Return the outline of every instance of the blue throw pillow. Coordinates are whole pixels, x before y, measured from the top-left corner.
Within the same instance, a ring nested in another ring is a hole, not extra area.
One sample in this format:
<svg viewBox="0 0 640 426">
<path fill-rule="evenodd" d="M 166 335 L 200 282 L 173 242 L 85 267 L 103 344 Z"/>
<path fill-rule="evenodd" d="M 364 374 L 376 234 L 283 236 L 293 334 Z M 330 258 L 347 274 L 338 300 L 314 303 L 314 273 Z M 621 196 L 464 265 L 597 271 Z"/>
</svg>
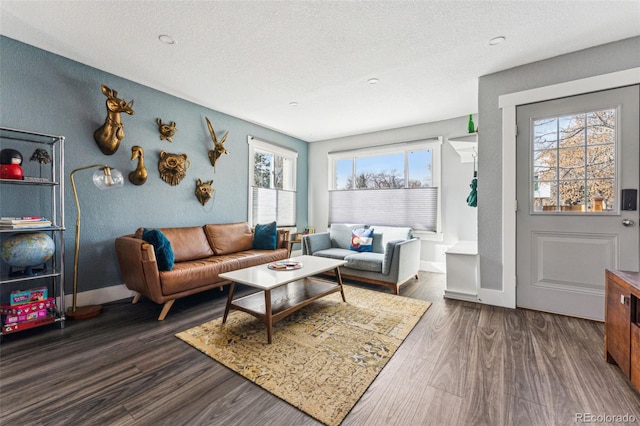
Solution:
<svg viewBox="0 0 640 426">
<path fill-rule="evenodd" d="M 352 231 L 352 233 L 350 249 L 361 252 L 372 252 L 374 228 L 370 228 L 366 229 L 356 229 Z"/>
<path fill-rule="evenodd" d="M 144 229 L 142 235 L 143 240 L 153 245 L 157 263 L 158 265 L 158 269 L 162 271 L 172 271 L 174 264 L 174 254 L 170 242 L 164 234 L 160 230 L 154 229 L 152 230 Z"/>
<path fill-rule="evenodd" d="M 254 232 L 253 247 L 254 249 L 271 250 L 275 250 L 277 242 L 277 230 L 276 223 L 275 221 L 268 224 L 256 224 Z"/>
</svg>

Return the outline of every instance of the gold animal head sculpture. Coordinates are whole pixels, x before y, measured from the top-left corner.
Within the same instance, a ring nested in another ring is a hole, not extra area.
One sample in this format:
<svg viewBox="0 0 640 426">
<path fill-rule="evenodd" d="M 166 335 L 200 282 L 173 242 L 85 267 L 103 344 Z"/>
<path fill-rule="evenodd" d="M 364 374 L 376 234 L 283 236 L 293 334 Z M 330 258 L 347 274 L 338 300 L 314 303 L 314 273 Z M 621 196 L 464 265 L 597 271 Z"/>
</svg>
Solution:
<svg viewBox="0 0 640 426">
<path fill-rule="evenodd" d="M 215 167 L 217 161 L 222 154 L 226 154 L 230 153 L 224 148 L 224 143 L 228 135 L 228 131 L 219 142 L 218 140 L 213 127 L 211 123 L 207 117 L 205 117 L 210 134 L 214 144 L 214 149 L 209 151 L 208 154 L 211 164 L 211 165 Z"/>
<path fill-rule="evenodd" d="M 179 184 L 186 175 L 187 170 L 191 164 L 186 154 L 178 154 L 168 153 L 163 150 L 160 153 L 160 159 L 158 165 L 161 179 L 172 186 Z"/>
<path fill-rule="evenodd" d="M 196 183 L 195 195 L 198 200 L 203 206 L 212 198 L 213 194 L 216 190 L 212 186 L 213 180 L 208 181 L 204 182 L 199 178 Z"/>
<path fill-rule="evenodd" d="M 160 140 L 167 140 L 172 143 L 172 138 L 177 130 L 176 123 L 172 121 L 170 124 L 164 123 L 162 121 L 159 117 L 156 121 L 159 127 L 160 136 Z"/>
<path fill-rule="evenodd" d="M 123 99 L 118 98 L 117 91 L 109 89 L 106 85 L 101 85 L 102 92 L 107 98 L 106 104 L 107 114 L 104 125 L 94 132 L 94 139 L 102 152 L 106 155 L 113 155 L 117 150 L 121 141 L 125 136 L 125 134 L 120 114 L 124 112 L 130 115 L 134 115 L 133 107 L 134 99 L 128 103 Z"/>
<path fill-rule="evenodd" d="M 138 146 L 133 146 L 131 149 L 132 153 L 131 160 L 138 159 L 138 163 L 136 169 L 129 173 L 128 177 L 130 182 L 138 186 L 142 185 L 146 182 L 148 175 L 147 169 L 144 165 L 144 151 L 142 147 Z"/>
</svg>

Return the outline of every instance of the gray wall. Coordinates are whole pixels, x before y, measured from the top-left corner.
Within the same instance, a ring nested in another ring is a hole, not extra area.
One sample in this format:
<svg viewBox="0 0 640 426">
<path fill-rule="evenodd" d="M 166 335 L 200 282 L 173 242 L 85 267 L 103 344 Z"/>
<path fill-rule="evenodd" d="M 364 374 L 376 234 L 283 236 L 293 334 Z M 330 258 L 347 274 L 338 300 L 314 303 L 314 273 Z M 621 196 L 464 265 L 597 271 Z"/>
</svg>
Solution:
<svg viewBox="0 0 640 426">
<path fill-rule="evenodd" d="M 127 180 L 124 187 L 110 191 L 99 191 L 91 182 L 92 170 L 78 172 L 75 177 L 82 209 L 82 222 L 79 285 L 81 291 L 106 287 L 123 283 L 117 268 L 114 246 L 114 237 L 133 232 L 140 226 L 153 227 L 188 226 L 215 223 L 246 221 L 248 213 L 248 135 L 296 150 L 299 154 L 297 180 L 298 227 L 307 226 L 307 163 L 308 143 L 209 109 L 5 37 L 0 37 L 0 125 L 9 127 L 65 136 L 65 173 L 66 177 L 65 202 L 67 293 L 71 290 L 76 211 L 68 176 L 73 169 L 96 163 L 105 163 L 119 169 L 125 176 L 136 167 L 136 162 L 130 160 L 132 145 L 141 145 L 145 151 L 145 163 L 149 173 L 148 183 L 136 187 Z M 103 124 L 106 116 L 105 97 L 101 92 L 100 84 L 108 86 L 128 101 L 135 99 L 133 116 L 122 115 L 126 135 L 117 152 L 110 156 L 102 154 L 93 139 L 93 132 Z M 172 187 L 160 179 L 157 166 L 160 150 L 187 154 L 191 162 L 186 178 L 178 185 Z M 218 160 L 215 173 L 206 154 L 212 145 L 204 117 L 210 118 L 219 137 L 229 131 L 225 146 L 231 152 Z M 214 181 L 213 185 L 217 190 L 214 200 L 203 207 L 194 196 L 195 182 L 198 178 Z M 156 118 L 177 123 L 178 130 L 171 143 L 159 139 Z M 4 215 L 22 215 L 19 199 L 5 191 L 0 194 Z M 23 153 L 27 161 L 31 153 Z M 10 204 L 11 212 L 4 211 Z"/>
<path fill-rule="evenodd" d="M 470 191 L 469 185 L 473 175 L 473 163 L 461 163 L 459 156 L 447 141 L 445 137 L 462 136 L 467 132 L 468 115 L 459 118 L 365 134 L 310 143 L 309 148 L 309 222 L 317 231 L 326 230 L 328 223 L 328 152 L 425 139 L 441 136 L 445 138 L 442 148 L 442 224 L 444 241 L 440 242 L 423 241 L 421 248 L 421 260 L 427 262 L 444 262 L 443 246 L 451 245 L 460 240 L 477 240 L 477 209 L 467 206 L 466 199 Z M 474 115 L 474 122 L 478 125 L 478 117 Z"/>
<path fill-rule="evenodd" d="M 479 81 L 479 115 L 482 122 L 479 138 L 479 181 L 483 190 L 478 200 L 478 240 L 481 268 L 481 287 L 489 289 L 502 290 L 502 196 L 502 128 L 501 111 L 498 106 L 498 98 L 502 95 L 632 68 L 640 66 L 640 36 L 592 48 L 556 57 L 481 77 Z"/>
</svg>

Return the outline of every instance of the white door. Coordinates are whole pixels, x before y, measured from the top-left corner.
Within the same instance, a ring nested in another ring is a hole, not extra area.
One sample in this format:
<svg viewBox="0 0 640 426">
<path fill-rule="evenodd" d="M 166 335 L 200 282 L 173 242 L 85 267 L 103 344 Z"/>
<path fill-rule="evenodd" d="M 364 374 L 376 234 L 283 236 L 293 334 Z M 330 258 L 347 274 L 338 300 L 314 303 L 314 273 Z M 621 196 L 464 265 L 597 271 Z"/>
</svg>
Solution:
<svg viewBox="0 0 640 426">
<path fill-rule="evenodd" d="M 626 87 L 517 107 L 517 244 L 517 299 L 516 304 L 521 307 L 579 317 L 603 320 L 605 268 L 638 271 L 640 244 L 639 240 L 638 211 L 621 210 L 621 193 L 622 189 L 636 189 L 640 186 L 639 85 Z"/>
</svg>

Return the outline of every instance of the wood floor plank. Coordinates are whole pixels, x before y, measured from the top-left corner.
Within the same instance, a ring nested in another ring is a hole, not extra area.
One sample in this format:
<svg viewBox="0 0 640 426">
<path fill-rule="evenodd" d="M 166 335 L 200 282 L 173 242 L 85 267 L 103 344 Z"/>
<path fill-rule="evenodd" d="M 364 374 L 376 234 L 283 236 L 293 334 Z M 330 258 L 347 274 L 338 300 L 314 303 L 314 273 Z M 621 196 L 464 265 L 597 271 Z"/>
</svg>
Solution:
<svg viewBox="0 0 640 426">
<path fill-rule="evenodd" d="M 632 415 L 640 420 L 640 397 L 617 367 L 603 361 L 603 323 L 519 309 L 507 309 L 442 298 L 445 275 L 420 272 L 420 280 L 411 280 L 400 288 L 401 295 L 434 302 L 345 420 L 344 425 L 424 426 L 433 425 L 556 425 L 575 424 L 576 414 L 590 412 L 597 415 Z M 4 336 L 0 349 L 0 425 L 140 425 L 309 426 L 321 423 L 238 375 L 176 338 L 173 334 L 221 316 L 226 299 L 226 291 L 214 290 L 176 301 L 165 321 L 156 321 L 161 306 L 144 299 L 134 305 L 127 300 L 106 304 L 101 315 L 90 320 L 69 322 L 63 331 L 53 326 Z M 372 285 L 351 283 L 375 291 L 388 291 Z M 239 294 L 251 291 L 239 285 Z"/>
</svg>

